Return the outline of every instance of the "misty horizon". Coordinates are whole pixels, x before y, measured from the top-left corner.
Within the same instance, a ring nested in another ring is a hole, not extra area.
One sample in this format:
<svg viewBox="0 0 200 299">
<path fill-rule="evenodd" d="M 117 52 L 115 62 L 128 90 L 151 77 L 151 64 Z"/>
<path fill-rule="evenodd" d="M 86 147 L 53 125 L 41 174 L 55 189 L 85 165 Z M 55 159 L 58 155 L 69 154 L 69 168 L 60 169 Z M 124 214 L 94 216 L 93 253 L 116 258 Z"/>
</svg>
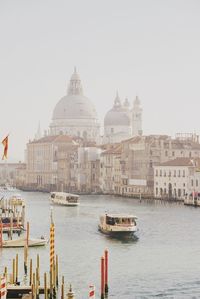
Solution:
<svg viewBox="0 0 200 299">
<path fill-rule="evenodd" d="M 34 138 L 39 122 L 43 132 L 49 128 L 54 108 L 59 100 L 66 94 L 70 78 L 75 65 L 82 81 L 84 95 L 90 99 L 95 106 L 101 126 L 106 112 L 112 108 L 117 90 L 122 101 L 127 97 L 132 104 L 137 94 L 140 98 L 143 115 L 143 134 L 161 134 L 173 136 L 177 133 L 199 133 L 199 115 L 198 111 L 200 95 L 198 80 L 200 65 L 200 42 L 198 38 L 200 29 L 199 11 L 200 5 L 199 1 L 131 1 L 103 1 L 99 2 L 91 1 L 58 1 L 28 2 L 20 0 L 16 3 L 11 1 L 1 2 L 0 7 L 0 30 L 2 38 L 0 52 L 0 73 L 1 87 L 0 92 L 1 104 L 1 141 L 9 132 L 10 136 L 9 145 L 8 162 L 24 160 L 24 151 L 29 140 Z"/>
</svg>

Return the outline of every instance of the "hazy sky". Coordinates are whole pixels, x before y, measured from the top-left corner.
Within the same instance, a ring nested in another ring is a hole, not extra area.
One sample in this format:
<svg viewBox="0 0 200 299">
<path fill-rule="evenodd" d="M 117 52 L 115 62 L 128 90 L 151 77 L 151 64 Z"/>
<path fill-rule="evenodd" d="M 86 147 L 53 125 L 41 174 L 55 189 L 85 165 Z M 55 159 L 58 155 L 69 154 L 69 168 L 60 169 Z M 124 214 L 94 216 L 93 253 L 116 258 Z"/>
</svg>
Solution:
<svg viewBox="0 0 200 299">
<path fill-rule="evenodd" d="M 0 139 L 10 132 L 9 157 L 8 162 L 24 158 L 24 151 L 27 141 L 33 138 L 40 120 L 42 130 L 48 129 L 54 107 L 61 97 L 66 94 L 68 83 L 75 65 L 81 77 L 85 95 L 93 101 L 96 107 L 101 123 L 107 110 L 111 109 L 117 89 L 122 100 L 126 97 L 132 102 L 137 93 L 140 98 L 143 109 L 143 126 L 144 134 L 168 134 L 173 135 L 177 132 L 200 132 L 200 0 L 194 0 L 98 0 L 58 0 L 54 1 L 46 0 L 0 0 L 0 96 L 1 106 L 0 129 Z M 1 145 L 0 152 L 4 149 Z"/>
</svg>

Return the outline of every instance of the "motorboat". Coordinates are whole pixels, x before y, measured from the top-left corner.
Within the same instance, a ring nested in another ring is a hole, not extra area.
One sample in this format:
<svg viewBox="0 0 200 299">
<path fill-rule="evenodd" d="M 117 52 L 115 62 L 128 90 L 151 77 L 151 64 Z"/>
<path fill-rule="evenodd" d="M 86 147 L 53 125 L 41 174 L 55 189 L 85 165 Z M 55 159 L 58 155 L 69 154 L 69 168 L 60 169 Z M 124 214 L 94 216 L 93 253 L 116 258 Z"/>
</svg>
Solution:
<svg viewBox="0 0 200 299">
<path fill-rule="evenodd" d="M 106 214 L 101 216 L 100 217 L 99 230 L 103 233 L 112 236 L 120 237 L 133 235 L 137 230 L 137 225 L 136 223 L 137 217 L 132 215 L 120 214 Z"/>
<path fill-rule="evenodd" d="M 10 247 L 24 247 L 27 243 L 26 237 L 21 237 L 23 238 L 20 238 L 12 240 L 4 240 L 2 246 L 3 247 L 9 248 Z M 29 238 L 28 243 L 28 247 L 45 246 L 48 242 L 48 240 L 43 237 L 39 238 Z"/>
<path fill-rule="evenodd" d="M 184 198 L 184 205 L 194 206 L 196 207 L 200 207 L 200 192 L 193 192 L 189 194 Z"/>
<path fill-rule="evenodd" d="M 50 198 L 52 203 L 65 206 L 78 206 L 79 204 L 79 195 L 69 193 L 61 192 L 51 192 Z"/>
<path fill-rule="evenodd" d="M 24 200 L 20 194 L 13 194 L 9 199 L 9 203 L 12 207 L 12 205 L 16 206 L 21 205 L 19 206 L 23 206 L 25 205 L 25 201 Z"/>
</svg>

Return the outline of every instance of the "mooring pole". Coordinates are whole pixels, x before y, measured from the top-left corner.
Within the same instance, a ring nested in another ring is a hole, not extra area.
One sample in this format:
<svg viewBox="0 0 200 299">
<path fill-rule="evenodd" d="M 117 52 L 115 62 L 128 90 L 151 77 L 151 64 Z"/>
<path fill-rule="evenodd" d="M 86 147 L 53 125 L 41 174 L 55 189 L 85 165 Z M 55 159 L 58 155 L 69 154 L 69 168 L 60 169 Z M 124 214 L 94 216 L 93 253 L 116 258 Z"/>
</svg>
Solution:
<svg viewBox="0 0 200 299">
<path fill-rule="evenodd" d="M 108 251 L 106 248 L 105 253 L 105 294 L 109 293 L 108 292 Z"/>
<path fill-rule="evenodd" d="M 105 297 L 105 262 L 104 257 L 101 257 L 101 299 L 104 299 Z"/>
</svg>

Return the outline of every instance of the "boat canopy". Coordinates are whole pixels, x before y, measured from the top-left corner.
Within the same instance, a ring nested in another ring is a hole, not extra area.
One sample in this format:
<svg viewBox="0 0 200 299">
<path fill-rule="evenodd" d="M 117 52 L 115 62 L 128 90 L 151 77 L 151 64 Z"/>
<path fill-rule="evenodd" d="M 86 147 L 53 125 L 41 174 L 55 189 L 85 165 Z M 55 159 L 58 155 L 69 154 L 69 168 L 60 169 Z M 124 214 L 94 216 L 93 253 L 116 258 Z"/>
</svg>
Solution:
<svg viewBox="0 0 200 299">
<path fill-rule="evenodd" d="M 78 200 L 79 197 L 80 196 L 75 194 L 63 192 L 51 192 L 51 198 L 54 198 L 58 196 L 63 198 L 67 198 L 65 197 L 70 198 L 77 198 Z"/>
<path fill-rule="evenodd" d="M 137 219 L 137 216 L 136 216 L 129 214 L 106 214 L 107 217 L 114 218 L 126 218 L 126 219 L 130 218 Z"/>
</svg>

